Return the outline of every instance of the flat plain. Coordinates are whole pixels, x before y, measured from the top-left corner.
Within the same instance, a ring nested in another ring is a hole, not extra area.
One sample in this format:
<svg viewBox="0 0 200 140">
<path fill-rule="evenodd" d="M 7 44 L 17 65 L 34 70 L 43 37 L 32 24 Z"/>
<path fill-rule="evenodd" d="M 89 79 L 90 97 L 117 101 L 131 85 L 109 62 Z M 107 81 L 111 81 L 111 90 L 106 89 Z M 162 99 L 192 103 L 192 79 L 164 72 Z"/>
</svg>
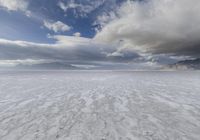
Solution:
<svg viewBox="0 0 200 140">
<path fill-rule="evenodd" d="M 0 139 L 4 140 L 94 140 L 200 140 L 200 72 L 155 72 L 113 71 L 32 71 L 6 72 L 0 71 Z"/>
</svg>

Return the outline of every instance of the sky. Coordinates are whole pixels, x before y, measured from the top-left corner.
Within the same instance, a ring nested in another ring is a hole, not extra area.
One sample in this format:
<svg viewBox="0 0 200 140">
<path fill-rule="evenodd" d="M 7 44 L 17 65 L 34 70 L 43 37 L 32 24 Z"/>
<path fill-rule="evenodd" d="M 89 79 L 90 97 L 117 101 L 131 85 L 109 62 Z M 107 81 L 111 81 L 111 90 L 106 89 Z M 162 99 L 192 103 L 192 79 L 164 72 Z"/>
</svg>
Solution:
<svg viewBox="0 0 200 140">
<path fill-rule="evenodd" d="M 171 64 L 182 60 L 199 58 L 200 52 L 200 0 L 107 0 L 0 0 L 0 66 L 11 67 L 21 64 L 28 65 L 57 62 L 84 67 L 93 67 L 102 65 L 123 68 L 130 68 L 141 69 L 146 68 L 153 69 L 167 64 Z"/>
</svg>

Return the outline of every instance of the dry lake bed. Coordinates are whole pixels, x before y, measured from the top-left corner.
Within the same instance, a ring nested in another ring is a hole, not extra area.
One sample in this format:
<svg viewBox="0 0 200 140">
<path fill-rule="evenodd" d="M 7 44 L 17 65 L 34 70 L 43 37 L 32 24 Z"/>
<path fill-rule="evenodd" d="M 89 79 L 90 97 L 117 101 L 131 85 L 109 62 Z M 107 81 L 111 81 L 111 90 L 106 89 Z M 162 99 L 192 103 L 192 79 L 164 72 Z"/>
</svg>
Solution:
<svg viewBox="0 0 200 140">
<path fill-rule="evenodd" d="M 200 140 L 200 72 L 145 72 L 123 71 L 36 71 L 6 72 L 0 71 L 0 140 Z"/>
</svg>

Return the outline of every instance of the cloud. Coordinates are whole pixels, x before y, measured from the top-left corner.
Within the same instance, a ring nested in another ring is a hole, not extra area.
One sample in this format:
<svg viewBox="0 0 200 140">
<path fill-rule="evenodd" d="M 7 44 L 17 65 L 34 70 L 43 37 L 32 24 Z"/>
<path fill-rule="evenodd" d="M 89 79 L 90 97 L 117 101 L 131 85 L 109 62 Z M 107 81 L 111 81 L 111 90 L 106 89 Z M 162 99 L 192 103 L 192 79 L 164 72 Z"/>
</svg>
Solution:
<svg viewBox="0 0 200 140">
<path fill-rule="evenodd" d="M 28 1 L 26 0 L 0 0 L 0 7 L 3 7 L 10 11 L 16 11 L 21 10 L 22 11 L 26 11 L 28 6 Z"/>
<path fill-rule="evenodd" d="M 111 11 L 112 12 L 104 12 L 100 15 L 98 15 L 94 23 L 92 24 L 94 25 L 98 25 L 98 28 L 96 29 L 98 33 L 99 29 L 100 29 L 104 27 L 106 25 L 111 21 L 115 19 L 116 17 L 116 16 L 115 12 Z"/>
<path fill-rule="evenodd" d="M 57 33 L 58 32 L 65 32 L 70 30 L 72 28 L 68 25 L 67 25 L 60 21 L 54 22 L 50 22 L 45 20 L 44 22 L 44 26 L 50 30 L 51 30 Z"/>
<path fill-rule="evenodd" d="M 105 0 L 100 0 L 96 1 L 92 0 L 83 1 L 69 0 L 70 1 L 66 1 L 64 2 L 60 1 L 59 0 L 58 5 L 64 12 L 68 12 L 68 10 L 73 10 L 75 16 L 78 17 L 84 17 L 91 13 L 93 11 L 101 6 L 105 3 Z"/>
<path fill-rule="evenodd" d="M 93 40 L 88 38 L 69 36 L 55 35 L 57 36 L 50 36 L 50 38 L 55 39 L 55 43 L 49 44 L 45 44 L 23 41 L 15 41 L 3 39 L 0 39 L 0 60 L 47 60 L 66 61 L 70 61 L 83 62 L 87 61 L 90 62 L 97 61 L 101 62 L 108 61 L 125 61 L 139 57 L 136 53 L 125 53 L 121 56 L 110 55 L 119 50 L 116 47 L 111 45 L 107 46 L 106 44 L 98 43 Z"/>
<path fill-rule="evenodd" d="M 50 36 L 48 37 L 56 40 L 56 44 L 64 47 L 70 47 L 85 46 L 90 46 L 95 45 L 93 46 L 99 45 L 94 43 L 96 42 L 91 41 L 93 40 L 88 38 L 82 37 L 66 36 L 60 35 L 56 35 L 54 36 Z"/>
<path fill-rule="evenodd" d="M 55 43 L 49 44 L 36 43 L 32 42 L 22 41 L 15 41 L 3 39 L 0 39 L 0 66 L 15 66 L 21 64 L 29 65 L 47 63 L 57 62 L 62 64 L 77 65 L 94 65 L 100 67 L 109 67 L 108 63 L 113 63 L 112 66 L 113 68 L 115 64 L 121 67 L 123 65 L 122 63 L 131 61 L 140 57 L 137 53 L 131 51 L 125 50 L 120 50 L 116 46 L 104 44 L 102 43 L 98 43 L 92 39 L 81 37 L 57 35 L 48 37 L 52 39 L 55 39 Z M 124 54 L 120 55 L 115 55 L 115 52 L 119 52 Z"/>
<path fill-rule="evenodd" d="M 81 35 L 81 33 L 77 32 L 73 34 L 75 37 L 80 37 Z"/>
<path fill-rule="evenodd" d="M 0 67 L 13 67 L 19 65 L 33 65 L 37 64 L 48 63 L 53 62 L 49 60 L 50 61 L 40 59 L 40 60 L 27 59 L 21 60 L 17 59 L 19 60 L 0 60 Z"/>
<path fill-rule="evenodd" d="M 78 4 L 77 5 L 74 1 L 70 1 L 70 3 L 66 4 L 60 1 L 58 4 L 59 7 L 66 12 L 68 9 L 73 9 L 78 7 L 82 7 L 82 5 Z"/>
<path fill-rule="evenodd" d="M 112 16 L 113 19 L 107 24 L 103 28 L 100 32 L 98 32 L 94 39 L 99 42 L 112 43 L 122 46 L 122 48 L 128 48 L 140 53 L 161 54 L 187 55 L 195 56 L 199 56 L 200 52 L 200 1 L 198 0 L 150 0 L 148 1 L 127 1 L 118 9 L 115 12 L 116 17 Z"/>
</svg>

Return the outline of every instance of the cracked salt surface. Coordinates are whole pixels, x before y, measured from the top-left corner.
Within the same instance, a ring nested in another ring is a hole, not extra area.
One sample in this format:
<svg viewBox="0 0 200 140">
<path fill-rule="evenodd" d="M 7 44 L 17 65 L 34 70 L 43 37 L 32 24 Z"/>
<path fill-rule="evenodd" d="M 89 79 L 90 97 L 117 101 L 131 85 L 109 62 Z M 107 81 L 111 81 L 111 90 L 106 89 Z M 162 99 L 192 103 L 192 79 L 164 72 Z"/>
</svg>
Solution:
<svg viewBox="0 0 200 140">
<path fill-rule="evenodd" d="M 40 71 L 34 72 L 0 72 L 0 139 L 3 140 L 95 140 L 200 140 L 200 72 L 153 72 L 93 71 Z"/>
</svg>

